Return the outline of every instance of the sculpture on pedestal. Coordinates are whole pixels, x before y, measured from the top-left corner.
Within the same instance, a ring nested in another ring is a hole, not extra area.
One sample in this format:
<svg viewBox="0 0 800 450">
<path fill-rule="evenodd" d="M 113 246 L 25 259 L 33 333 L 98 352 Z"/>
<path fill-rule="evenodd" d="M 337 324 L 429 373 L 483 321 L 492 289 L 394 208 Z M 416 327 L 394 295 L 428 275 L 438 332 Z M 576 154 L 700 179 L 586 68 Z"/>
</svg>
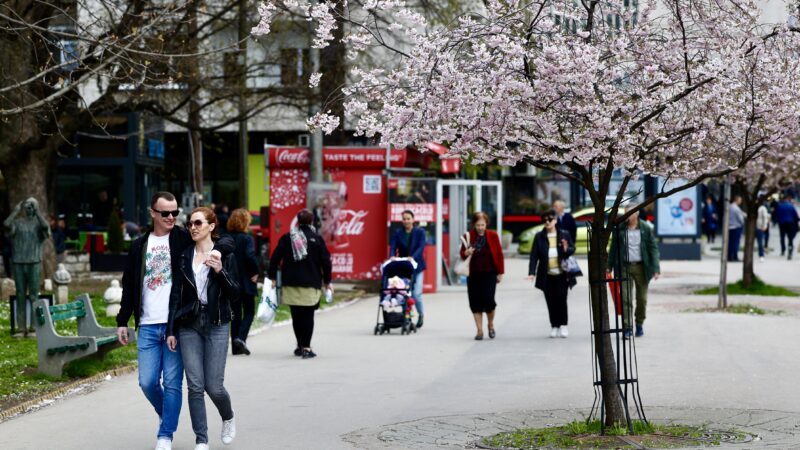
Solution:
<svg viewBox="0 0 800 450">
<path fill-rule="evenodd" d="M 109 288 L 107 288 L 104 294 L 104 299 L 107 303 L 106 314 L 109 317 L 116 317 L 120 309 L 123 289 L 121 288 L 118 280 L 112 280 Z"/>
<path fill-rule="evenodd" d="M 69 296 L 68 285 L 71 281 L 71 274 L 67 270 L 65 264 L 59 263 L 53 278 L 57 288 L 57 299 L 56 301 L 58 304 L 69 303 Z"/>
<path fill-rule="evenodd" d="M 17 204 L 9 217 L 3 222 L 8 231 L 8 235 L 12 240 L 14 250 L 12 260 L 16 290 L 16 323 L 18 327 L 23 329 L 23 333 L 27 337 L 30 325 L 26 320 L 26 307 L 32 308 L 32 303 L 38 299 L 39 295 L 43 242 L 50 237 L 50 227 L 40 211 L 38 201 L 32 197 Z"/>
</svg>

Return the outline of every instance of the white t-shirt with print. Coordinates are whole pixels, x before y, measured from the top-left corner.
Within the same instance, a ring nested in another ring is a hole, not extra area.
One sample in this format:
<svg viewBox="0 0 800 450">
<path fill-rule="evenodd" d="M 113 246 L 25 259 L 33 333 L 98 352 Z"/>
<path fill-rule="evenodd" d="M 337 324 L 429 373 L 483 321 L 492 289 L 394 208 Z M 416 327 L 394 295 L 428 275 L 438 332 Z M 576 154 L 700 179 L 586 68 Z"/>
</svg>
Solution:
<svg viewBox="0 0 800 450">
<path fill-rule="evenodd" d="M 146 250 L 142 294 L 142 316 L 140 321 L 141 325 L 167 323 L 169 311 L 169 300 L 172 283 L 171 258 L 169 243 L 169 234 L 159 237 L 151 234 L 148 239 Z"/>
</svg>

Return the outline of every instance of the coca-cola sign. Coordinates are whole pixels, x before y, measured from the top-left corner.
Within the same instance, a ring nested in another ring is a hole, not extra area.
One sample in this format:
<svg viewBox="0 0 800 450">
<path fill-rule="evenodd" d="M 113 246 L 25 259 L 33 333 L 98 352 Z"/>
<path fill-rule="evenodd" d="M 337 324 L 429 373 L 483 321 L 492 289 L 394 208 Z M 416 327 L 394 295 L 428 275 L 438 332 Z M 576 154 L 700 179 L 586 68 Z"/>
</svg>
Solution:
<svg viewBox="0 0 800 450">
<path fill-rule="evenodd" d="M 359 280 L 380 278 L 380 265 L 387 257 L 387 200 L 385 188 L 378 193 L 365 192 L 364 177 L 382 177 L 381 171 L 377 169 L 325 170 L 329 178 L 330 189 L 309 189 L 307 178 L 299 179 L 288 175 L 294 172 L 305 172 L 304 169 L 274 167 L 270 169 L 270 192 L 271 212 L 270 225 L 273 236 L 282 236 L 290 230 L 299 210 L 305 207 L 311 208 L 321 223 L 317 231 L 324 240 L 330 253 L 333 264 L 332 274 L 334 279 Z M 296 192 L 305 199 L 301 202 L 285 202 L 280 198 L 288 191 Z M 299 161 L 303 153 L 291 152 L 280 158 L 284 161 Z M 271 239 L 271 251 L 275 251 L 279 239 Z M 273 162 L 278 161 L 278 151 L 272 153 Z M 320 202 L 308 200 L 318 198 Z"/>
<path fill-rule="evenodd" d="M 295 166 L 302 165 L 309 165 L 309 150 L 285 149 L 279 149 L 276 157 L 277 167 Z"/>
<path fill-rule="evenodd" d="M 323 168 L 346 168 L 350 169 L 385 168 L 387 148 L 362 148 L 358 147 L 340 148 L 327 148 L 323 149 Z M 309 149 L 304 147 L 283 147 L 265 146 L 265 160 L 268 168 L 291 168 L 308 169 L 310 162 Z M 389 153 L 391 167 L 404 167 L 406 159 L 406 149 L 392 149 Z"/>
</svg>

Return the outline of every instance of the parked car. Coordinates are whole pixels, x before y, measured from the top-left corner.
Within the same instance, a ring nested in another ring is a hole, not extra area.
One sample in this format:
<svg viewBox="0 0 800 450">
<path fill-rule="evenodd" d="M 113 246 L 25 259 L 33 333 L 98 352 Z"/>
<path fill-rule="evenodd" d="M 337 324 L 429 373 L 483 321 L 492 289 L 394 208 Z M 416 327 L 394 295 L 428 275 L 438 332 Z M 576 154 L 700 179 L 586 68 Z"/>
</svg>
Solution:
<svg viewBox="0 0 800 450">
<path fill-rule="evenodd" d="M 587 254 L 589 245 L 588 242 L 588 227 L 592 220 L 594 213 L 594 207 L 579 210 L 573 214 L 577 227 L 577 233 L 575 245 L 575 254 Z M 536 234 L 544 228 L 544 224 L 541 224 L 525 230 L 519 235 L 519 245 L 518 250 L 520 254 L 530 254 L 534 237 Z M 624 213 L 624 208 L 619 208 L 619 214 Z"/>
</svg>

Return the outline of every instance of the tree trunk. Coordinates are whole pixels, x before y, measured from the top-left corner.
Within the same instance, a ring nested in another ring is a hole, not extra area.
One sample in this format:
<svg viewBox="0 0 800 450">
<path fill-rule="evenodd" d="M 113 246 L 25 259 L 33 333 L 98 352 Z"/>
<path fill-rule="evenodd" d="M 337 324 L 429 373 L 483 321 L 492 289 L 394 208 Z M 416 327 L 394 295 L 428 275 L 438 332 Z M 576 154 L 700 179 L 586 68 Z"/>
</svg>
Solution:
<svg viewBox="0 0 800 450">
<path fill-rule="evenodd" d="M 200 92 L 199 80 L 200 76 L 200 70 L 198 58 L 190 58 L 188 64 L 187 88 L 192 97 L 188 106 L 189 139 L 190 149 L 192 153 L 192 187 L 195 192 L 202 196 L 204 191 L 203 150 L 200 128 L 201 120 L 200 105 L 198 99 Z M 188 29 L 189 33 L 188 48 L 192 51 L 198 51 L 199 47 L 198 35 L 197 2 L 190 2 L 187 7 Z M 201 204 L 207 204 L 208 199 L 203 198 Z"/>
<path fill-rule="evenodd" d="M 754 271 L 753 267 L 754 259 L 754 252 L 757 216 L 758 209 L 759 205 L 757 201 L 748 201 L 745 206 L 747 215 L 745 220 L 744 235 L 744 245 L 743 266 L 742 283 L 744 288 L 748 288 L 752 285 L 754 278 Z"/>
<path fill-rule="evenodd" d="M 608 254 L 607 250 L 610 234 L 610 227 L 606 227 L 602 220 L 593 220 L 589 252 L 588 267 L 590 286 L 590 299 L 592 307 L 595 352 L 599 362 L 602 394 L 605 404 L 605 426 L 611 426 L 619 424 L 626 425 L 627 419 L 619 389 L 616 360 L 612 345 L 611 335 L 605 332 L 609 327 L 608 291 L 605 283 L 595 281 L 605 280 Z"/>
<path fill-rule="evenodd" d="M 14 152 L 25 157 L 11 160 L 0 168 L 4 177 L 11 210 L 20 202 L 28 198 L 33 197 L 38 201 L 41 213 L 47 218 L 51 215 L 47 180 L 48 168 L 51 162 L 51 154 L 47 149 L 27 152 Z M 43 251 L 42 279 L 51 278 L 55 270 L 55 252 L 52 239 L 45 240 Z"/>
<path fill-rule="evenodd" d="M 343 146 L 348 144 L 349 137 L 345 130 L 344 97 L 341 91 L 342 87 L 346 85 L 347 67 L 346 47 L 342 42 L 347 25 L 343 18 L 347 17 L 343 0 L 335 0 L 334 7 L 337 24 L 336 28 L 332 31 L 333 39 L 330 45 L 320 50 L 320 65 L 325 68 L 325 74 L 320 81 L 319 92 L 323 112 L 330 110 L 332 115 L 340 118 L 341 127 L 337 128 L 331 135 L 327 136 L 327 142 L 331 145 Z"/>
</svg>

